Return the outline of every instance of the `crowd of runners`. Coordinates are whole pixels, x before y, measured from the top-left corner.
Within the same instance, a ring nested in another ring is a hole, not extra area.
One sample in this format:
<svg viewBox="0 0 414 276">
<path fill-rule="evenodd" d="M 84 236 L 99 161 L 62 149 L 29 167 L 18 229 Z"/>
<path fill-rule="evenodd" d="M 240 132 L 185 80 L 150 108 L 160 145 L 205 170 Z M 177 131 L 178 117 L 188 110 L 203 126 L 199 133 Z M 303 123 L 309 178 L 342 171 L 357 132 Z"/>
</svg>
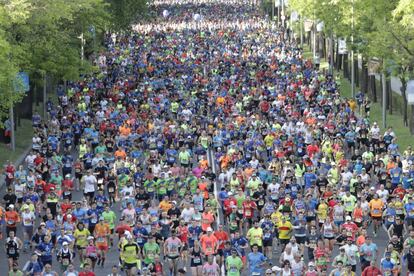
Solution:
<svg viewBox="0 0 414 276">
<path fill-rule="evenodd" d="M 106 35 L 106 50 L 95 60 L 101 71 L 70 85 L 55 102 L 48 102 L 48 117 L 44 121 L 37 113 L 33 117 L 34 136 L 32 149 L 20 167 L 15 168 L 11 162 L 5 165 L 5 192 L 1 210 L 2 242 L 8 262 L 9 275 L 63 275 L 67 276 L 112 275 L 191 275 L 198 276 L 281 275 L 307 276 L 324 275 L 341 276 L 414 275 L 414 198 L 413 189 L 414 169 L 412 148 L 400 149 L 393 128 L 383 129 L 369 119 L 369 105 L 363 95 L 354 100 L 341 97 L 338 82 L 334 76 L 322 74 L 304 57 L 290 33 L 270 22 L 253 1 L 157 1 L 150 8 L 157 17 L 134 27 L 134 33 L 126 35 Z"/>
</svg>

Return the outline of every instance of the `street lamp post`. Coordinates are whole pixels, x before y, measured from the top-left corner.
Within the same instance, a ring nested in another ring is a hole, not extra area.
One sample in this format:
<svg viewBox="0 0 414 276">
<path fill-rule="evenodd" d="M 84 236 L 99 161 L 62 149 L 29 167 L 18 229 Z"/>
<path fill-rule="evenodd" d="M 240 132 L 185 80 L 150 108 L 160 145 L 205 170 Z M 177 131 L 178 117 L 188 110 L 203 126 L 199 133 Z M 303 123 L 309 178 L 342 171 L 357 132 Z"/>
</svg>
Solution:
<svg viewBox="0 0 414 276">
<path fill-rule="evenodd" d="M 354 55 L 354 33 L 354 0 L 352 0 L 352 20 L 351 27 L 352 25 L 351 42 L 351 88 L 352 96 L 354 99 L 355 95 L 355 74 Z"/>
<path fill-rule="evenodd" d="M 78 37 L 81 41 L 81 60 L 83 64 L 84 56 L 84 49 L 85 41 L 83 31 L 79 37 Z"/>
<path fill-rule="evenodd" d="M 315 0 L 313 0 L 313 20 L 314 18 L 313 27 L 314 28 L 313 35 L 313 57 L 315 60 L 316 56 L 316 14 L 315 7 L 316 3 Z"/>
</svg>

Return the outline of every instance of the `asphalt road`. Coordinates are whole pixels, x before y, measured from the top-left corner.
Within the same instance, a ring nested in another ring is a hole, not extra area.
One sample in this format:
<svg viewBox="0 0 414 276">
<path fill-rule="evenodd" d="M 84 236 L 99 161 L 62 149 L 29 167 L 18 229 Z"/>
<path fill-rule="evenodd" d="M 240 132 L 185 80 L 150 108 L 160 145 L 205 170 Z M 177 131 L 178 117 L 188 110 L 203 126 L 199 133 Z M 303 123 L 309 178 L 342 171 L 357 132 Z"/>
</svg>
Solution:
<svg viewBox="0 0 414 276">
<path fill-rule="evenodd" d="M 106 275 L 110 273 L 112 266 L 118 264 L 119 253 L 116 246 L 114 246 L 109 250 L 106 261 L 105 267 L 96 267 L 95 271 L 96 275 Z M 380 254 L 379 257 L 380 259 L 388 242 L 388 238 L 382 227 L 374 241 L 378 246 Z M 7 261 L 6 255 L 4 250 L 0 250 L 0 267 L 3 269 L 0 275 L 6 275 Z M 28 253 L 21 252 L 19 263 L 21 268 L 28 261 L 32 252 L 26 252 Z M 273 258 L 270 262 L 276 265 L 280 256 L 280 249 L 275 246 L 274 251 Z M 60 274 L 62 274 L 59 264 L 54 256 L 53 265 L 53 269 Z M 83 198 L 83 194 L 80 192 L 73 192 L 73 200 L 78 201 Z M 119 219 L 120 216 L 120 204 L 119 202 L 114 205 L 113 210 L 117 215 Z M 23 235 L 21 231 L 21 227 L 20 225 L 17 235 L 23 240 Z M 75 267 L 79 269 L 79 258 L 75 257 Z M 213 161 L 214 155 L 210 150 L 209 155 L 209 161 Z M 337 246 L 332 255 L 332 260 L 338 253 Z M 4 187 L 3 187 L 0 192 L 1 199 L 5 192 Z M 222 215 L 220 215 L 216 223 L 222 223 Z M 215 195 L 220 188 L 216 183 L 215 188 Z M 245 269 L 242 275 L 248 275 L 247 269 Z M 370 228 L 367 234 L 372 235 L 372 229 Z M 4 238 L 0 243 L 4 249 Z M 361 275 L 361 272 L 357 270 L 357 275 Z M 182 267 L 185 265 L 181 263 L 178 267 Z M 217 168 L 213 167 L 213 171 L 215 172 Z M 164 270 L 168 270 L 166 264 Z M 188 263 L 187 265 L 188 270 L 190 270 Z M 38 218 L 37 225 L 40 223 Z M 115 244 L 117 243 L 117 239 L 115 239 Z M 305 259 L 306 264 L 309 261 Z M 187 275 L 191 275 L 191 273 L 187 273 Z M 305 253 L 305 258 L 308 256 Z"/>
</svg>

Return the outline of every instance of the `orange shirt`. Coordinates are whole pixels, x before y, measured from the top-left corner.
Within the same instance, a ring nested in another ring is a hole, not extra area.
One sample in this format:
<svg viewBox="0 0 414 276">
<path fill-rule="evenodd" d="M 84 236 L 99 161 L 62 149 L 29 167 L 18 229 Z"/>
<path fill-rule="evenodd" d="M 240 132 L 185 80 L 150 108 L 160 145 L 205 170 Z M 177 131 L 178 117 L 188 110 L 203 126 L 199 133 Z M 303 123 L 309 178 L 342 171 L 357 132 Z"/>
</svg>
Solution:
<svg viewBox="0 0 414 276">
<path fill-rule="evenodd" d="M 369 202 L 369 206 L 371 211 L 371 216 L 374 217 L 382 217 L 382 211 L 384 204 L 382 200 L 380 199 L 373 199 Z"/>
<path fill-rule="evenodd" d="M 105 244 L 107 244 L 107 237 L 110 233 L 110 229 L 108 224 L 106 223 L 102 224 L 102 225 L 99 223 L 95 225 L 94 236 L 97 238 L 96 243 Z"/>
<path fill-rule="evenodd" d="M 170 202 L 163 200 L 159 203 L 159 208 L 163 210 L 164 212 L 168 212 L 168 210 L 172 208 L 172 204 Z"/>
<path fill-rule="evenodd" d="M 121 157 L 122 159 L 126 159 L 126 155 L 127 156 L 125 152 L 126 151 L 124 151 L 120 149 L 115 152 L 115 157 Z"/>
<path fill-rule="evenodd" d="M 252 175 L 254 173 L 254 169 L 252 168 L 246 168 L 244 171 L 244 173 L 247 179 L 249 179 Z"/>
<path fill-rule="evenodd" d="M 225 101 L 224 97 L 218 97 L 216 100 L 217 105 L 222 105 L 226 102 Z"/>
<path fill-rule="evenodd" d="M 204 199 L 208 199 L 209 196 L 207 188 L 207 183 L 205 182 L 201 182 L 198 184 L 198 188 L 203 192 Z"/>
<path fill-rule="evenodd" d="M 20 218 L 19 214 L 15 211 L 6 211 L 5 214 L 5 220 L 7 225 L 10 226 L 16 226 L 16 223 L 20 222 Z"/>
<path fill-rule="evenodd" d="M 119 126 L 119 131 L 122 136 L 129 136 L 131 133 L 131 129 L 129 127 L 125 126 L 121 126 L 120 128 Z"/>
<path fill-rule="evenodd" d="M 203 212 L 202 215 L 202 225 L 201 223 L 202 230 L 206 232 L 208 227 L 210 227 L 212 223 L 213 223 L 215 219 L 213 214 L 211 213 L 207 213 Z"/>
<path fill-rule="evenodd" d="M 353 212 L 353 217 L 355 221 L 355 222 L 360 223 L 362 222 L 363 218 L 363 212 L 362 208 L 355 208 Z"/>
<path fill-rule="evenodd" d="M 365 243 L 365 236 L 362 235 L 358 237 L 356 241 L 357 246 L 360 246 Z"/>
<path fill-rule="evenodd" d="M 205 234 L 201 236 L 200 241 L 203 253 L 207 256 L 210 255 L 215 254 L 218 242 L 217 238 L 213 235 L 207 236 L 209 235 Z"/>
<path fill-rule="evenodd" d="M 203 170 L 204 168 L 204 170 L 208 168 L 208 160 L 202 159 L 204 160 L 200 160 L 199 165 Z"/>
</svg>

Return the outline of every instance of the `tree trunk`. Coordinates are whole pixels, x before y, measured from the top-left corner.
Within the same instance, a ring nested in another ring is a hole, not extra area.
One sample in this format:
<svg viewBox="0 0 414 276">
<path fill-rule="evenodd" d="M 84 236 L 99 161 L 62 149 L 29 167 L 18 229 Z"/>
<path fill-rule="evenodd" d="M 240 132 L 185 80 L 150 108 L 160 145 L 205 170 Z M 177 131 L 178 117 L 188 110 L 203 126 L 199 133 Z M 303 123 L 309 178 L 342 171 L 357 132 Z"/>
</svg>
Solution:
<svg viewBox="0 0 414 276">
<path fill-rule="evenodd" d="M 334 39 L 333 32 L 331 32 L 329 40 L 329 53 L 328 57 L 329 63 L 330 72 L 329 73 L 333 75 L 334 67 L 334 43 L 335 43 Z"/>
<path fill-rule="evenodd" d="M 386 86 L 386 90 L 387 96 L 386 94 L 387 100 L 387 109 L 391 115 L 393 111 L 392 108 L 392 98 L 391 83 L 387 75 Z"/>
<path fill-rule="evenodd" d="M 339 71 L 341 68 L 341 55 L 339 53 L 339 45 L 338 41 L 336 41 L 335 50 L 335 69 L 337 69 Z"/>
<path fill-rule="evenodd" d="M 413 134 L 414 134 L 414 105 L 411 105 L 411 109 L 410 124 L 410 133 Z"/>
<path fill-rule="evenodd" d="M 348 55 L 346 54 L 341 56 L 343 57 L 343 69 L 344 77 L 348 79 L 349 81 L 350 79 L 349 68 Z"/>
<path fill-rule="evenodd" d="M 362 60 L 361 77 L 361 83 L 360 87 L 362 92 L 367 93 L 368 93 L 368 84 L 369 80 L 367 63 L 367 59 L 363 58 Z M 373 95 L 373 99 L 377 100 L 376 99 L 376 96 Z"/>
<path fill-rule="evenodd" d="M 371 91 L 373 96 L 373 99 L 377 100 L 377 95 L 376 82 L 375 75 L 371 75 L 373 76 L 368 76 L 366 77 L 370 80 L 369 81 L 371 87 Z"/>
<path fill-rule="evenodd" d="M 401 93 L 403 100 L 403 120 L 404 126 L 408 127 L 408 104 L 406 92 L 407 84 L 406 79 L 402 77 L 400 80 L 402 84 L 401 89 Z"/>
<path fill-rule="evenodd" d="M 355 72 L 355 87 L 360 87 L 360 79 L 359 75 L 358 71 L 359 73 L 358 59 L 356 54 L 354 52 L 354 60 L 353 64 L 355 69 L 354 68 Z"/>
</svg>

